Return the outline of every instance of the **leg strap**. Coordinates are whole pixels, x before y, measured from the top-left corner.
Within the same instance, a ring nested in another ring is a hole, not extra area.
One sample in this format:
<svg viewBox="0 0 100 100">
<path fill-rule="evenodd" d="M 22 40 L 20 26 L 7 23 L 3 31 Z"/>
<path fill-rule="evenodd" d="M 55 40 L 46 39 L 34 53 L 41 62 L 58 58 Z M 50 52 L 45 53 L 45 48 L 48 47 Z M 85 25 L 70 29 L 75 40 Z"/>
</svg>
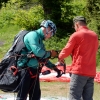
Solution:
<svg viewBox="0 0 100 100">
<path fill-rule="evenodd" d="M 31 72 L 30 68 L 27 68 L 30 74 L 31 78 L 36 78 L 37 77 L 37 73 L 36 75 L 33 75 L 32 70 Z"/>
</svg>

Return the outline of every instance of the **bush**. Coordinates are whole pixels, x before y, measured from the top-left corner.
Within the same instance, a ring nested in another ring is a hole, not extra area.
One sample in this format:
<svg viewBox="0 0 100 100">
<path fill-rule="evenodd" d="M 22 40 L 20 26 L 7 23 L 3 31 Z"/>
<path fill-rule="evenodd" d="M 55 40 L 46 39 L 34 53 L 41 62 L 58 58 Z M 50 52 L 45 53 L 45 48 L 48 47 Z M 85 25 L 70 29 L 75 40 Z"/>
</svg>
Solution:
<svg viewBox="0 0 100 100">
<path fill-rule="evenodd" d="M 62 49 L 66 44 L 68 40 L 68 38 L 67 37 L 62 39 L 60 39 L 56 37 L 52 37 L 50 40 L 44 41 L 44 42 L 46 46 L 47 51 L 48 50 L 52 50 L 50 49 L 54 50 L 58 50 L 58 51 Z"/>
<path fill-rule="evenodd" d="M 14 19 L 15 20 L 14 23 L 28 30 L 37 29 L 38 28 L 40 23 L 43 19 L 44 18 L 43 14 L 43 10 L 41 5 L 37 5 L 39 6 L 35 6 L 31 8 L 28 10 L 21 10 L 23 9 L 18 10 L 18 11 Z"/>
<path fill-rule="evenodd" d="M 11 0 L 7 3 L 2 5 L 2 8 L 0 10 L 0 27 L 4 27 L 6 24 L 6 26 L 11 24 L 15 25 L 14 24 L 19 26 L 23 28 L 30 29 L 36 29 L 39 25 L 42 19 L 43 20 L 44 18 L 42 6 L 38 4 L 38 6 L 35 4 L 33 4 L 33 7 L 31 4 L 32 8 L 31 6 L 29 10 L 27 7 L 29 5 L 26 5 L 26 9 L 25 10 L 24 3 L 26 3 L 20 0 L 19 1 L 15 0 L 16 1 Z"/>
<path fill-rule="evenodd" d="M 100 69 L 100 48 L 98 49 L 97 58 L 97 65 Z"/>
<path fill-rule="evenodd" d="M 0 10 L 0 27 L 2 27 L 6 26 L 10 24 L 12 24 L 13 19 L 15 16 L 16 10 L 14 10 L 14 6 L 11 5 L 9 1 L 6 6 L 6 8 L 4 4 L 3 6 Z"/>
</svg>

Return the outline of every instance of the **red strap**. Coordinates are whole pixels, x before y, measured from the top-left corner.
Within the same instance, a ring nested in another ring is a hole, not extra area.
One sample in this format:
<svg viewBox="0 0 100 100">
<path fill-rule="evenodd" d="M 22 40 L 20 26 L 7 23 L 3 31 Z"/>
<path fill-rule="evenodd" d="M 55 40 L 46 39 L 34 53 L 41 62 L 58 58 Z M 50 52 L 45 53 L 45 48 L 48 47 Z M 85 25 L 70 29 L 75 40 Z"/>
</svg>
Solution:
<svg viewBox="0 0 100 100">
<path fill-rule="evenodd" d="M 14 77 L 18 72 L 18 70 L 15 66 L 11 66 L 10 69 L 10 70 L 14 71 L 13 72 Z"/>
<path fill-rule="evenodd" d="M 28 70 L 30 74 L 31 78 L 36 78 L 37 76 L 38 75 L 33 75 L 33 74 L 30 69 L 29 67 Z"/>
</svg>

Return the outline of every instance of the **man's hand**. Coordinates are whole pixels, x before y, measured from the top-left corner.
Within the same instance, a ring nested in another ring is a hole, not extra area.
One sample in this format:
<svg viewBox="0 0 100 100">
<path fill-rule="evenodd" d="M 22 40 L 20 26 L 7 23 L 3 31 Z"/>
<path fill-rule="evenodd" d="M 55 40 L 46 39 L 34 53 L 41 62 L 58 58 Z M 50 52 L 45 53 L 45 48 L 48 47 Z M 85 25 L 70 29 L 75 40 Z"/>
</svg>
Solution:
<svg viewBox="0 0 100 100">
<path fill-rule="evenodd" d="M 65 64 L 65 60 L 63 59 L 59 59 L 58 57 L 58 64 L 62 65 L 60 64 L 64 65 Z"/>
<path fill-rule="evenodd" d="M 60 70 L 56 67 L 54 67 L 54 71 L 58 72 L 57 73 L 57 76 L 56 77 L 58 78 L 62 76 L 62 70 Z"/>
<path fill-rule="evenodd" d="M 51 57 L 58 57 L 58 52 L 54 50 L 49 51 L 51 52 Z"/>
<path fill-rule="evenodd" d="M 66 72 L 66 66 L 64 58 L 63 60 L 58 58 L 58 63 L 57 61 L 56 66 L 63 66 L 63 69 L 62 74 L 65 74 Z"/>
</svg>

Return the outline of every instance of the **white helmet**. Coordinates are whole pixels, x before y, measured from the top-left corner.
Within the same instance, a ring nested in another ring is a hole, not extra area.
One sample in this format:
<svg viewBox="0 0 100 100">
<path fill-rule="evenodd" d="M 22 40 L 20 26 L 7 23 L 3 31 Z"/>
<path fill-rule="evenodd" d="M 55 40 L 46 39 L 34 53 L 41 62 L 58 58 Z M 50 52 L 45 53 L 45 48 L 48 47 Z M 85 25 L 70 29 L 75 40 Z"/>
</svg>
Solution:
<svg viewBox="0 0 100 100">
<path fill-rule="evenodd" d="M 43 22 L 39 25 L 42 27 L 42 26 L 46 28 L 49 27 L 51 27 L 53 30 L 53 35 L 56 33 L 57 29 L 55 24 L 50 20 L 46 20 L 42 21 Z"/>
</svg>

